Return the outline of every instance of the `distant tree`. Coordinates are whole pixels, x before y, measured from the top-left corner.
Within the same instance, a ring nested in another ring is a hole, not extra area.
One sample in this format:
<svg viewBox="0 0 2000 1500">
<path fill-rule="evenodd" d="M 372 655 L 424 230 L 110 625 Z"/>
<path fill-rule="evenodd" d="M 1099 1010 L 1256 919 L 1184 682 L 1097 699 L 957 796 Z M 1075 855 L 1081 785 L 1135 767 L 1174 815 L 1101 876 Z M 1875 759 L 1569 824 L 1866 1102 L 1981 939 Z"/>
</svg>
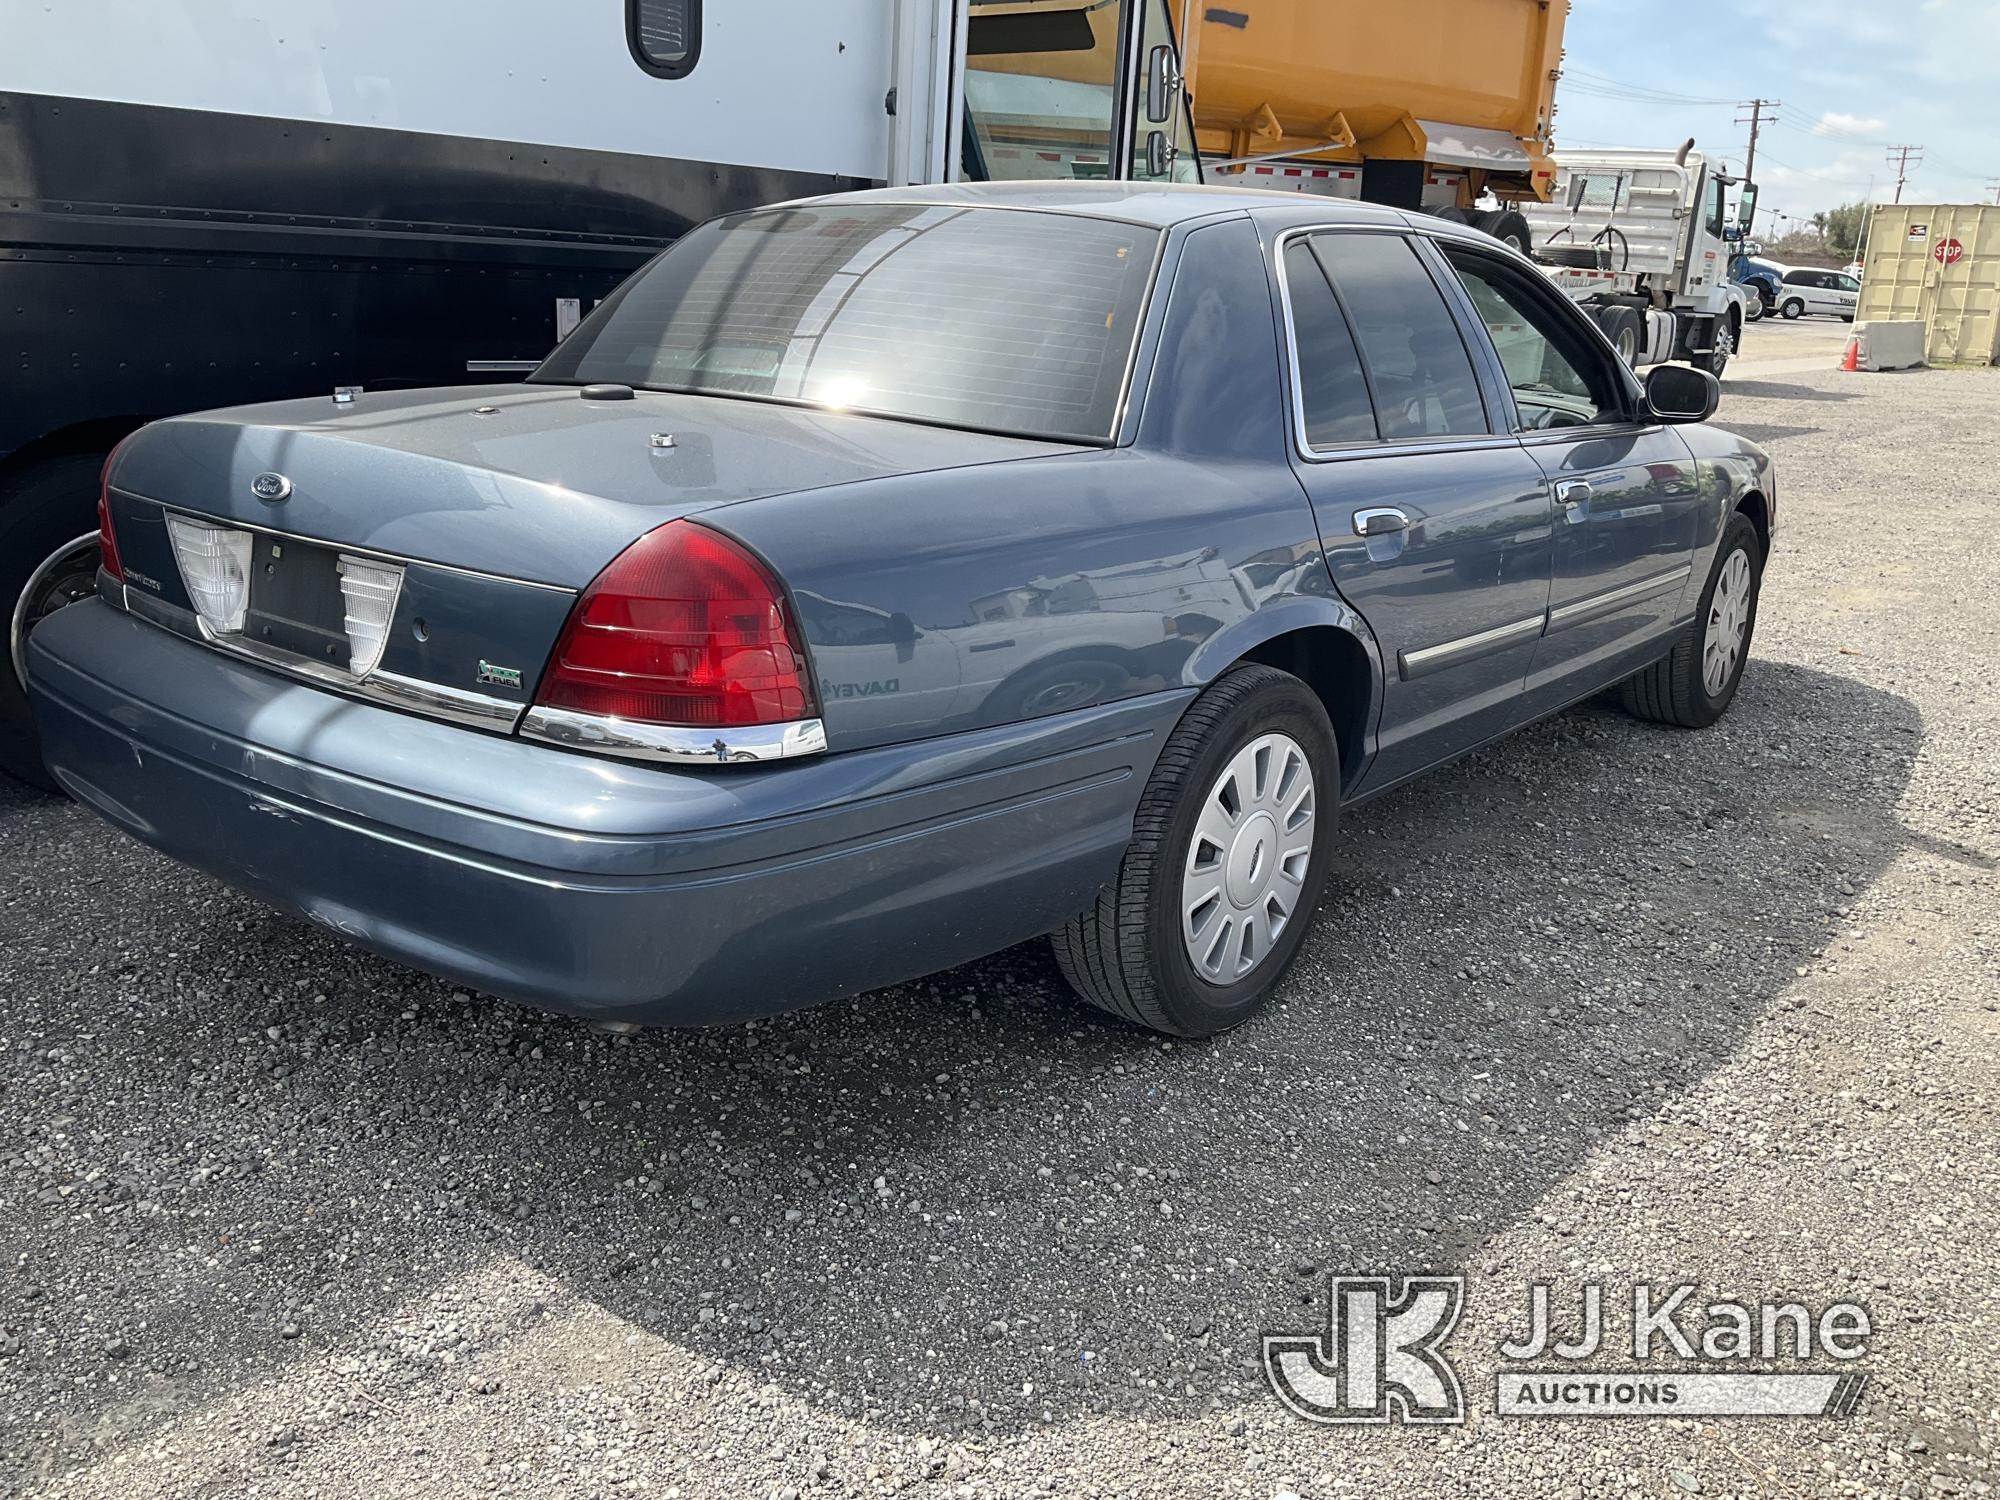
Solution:
<svg viewBox="0 0 2000 1500">
<path fill-rule="evenodd" d="M 1813 216 L 1813 222 L 1828 250 L 1839 258 L 1851 259 L 1860 246 L 1866 223 L 1868 204 L 1856 201 Z"/>
</svg>

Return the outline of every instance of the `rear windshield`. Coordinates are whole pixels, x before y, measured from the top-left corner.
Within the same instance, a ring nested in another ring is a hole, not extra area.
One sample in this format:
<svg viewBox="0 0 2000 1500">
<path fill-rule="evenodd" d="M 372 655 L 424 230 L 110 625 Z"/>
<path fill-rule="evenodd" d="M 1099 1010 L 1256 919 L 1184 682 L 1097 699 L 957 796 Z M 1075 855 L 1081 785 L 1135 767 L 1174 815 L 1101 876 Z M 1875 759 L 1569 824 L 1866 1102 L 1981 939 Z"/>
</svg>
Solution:
<svg viewBox="0 0 2000 1500">
<path fill-rule="evenodd" d="M 530 378 L 537 382 L 616 382 L 644 388 L 792 401 L 989 431 L 1094 442 L 1110 440 L 1157 247 L 1157 230 L 1070 214 L 983 208 L 869 204 L 769 210 L 722 219 L 694 229 L 612 295 Z"/>
</svg>

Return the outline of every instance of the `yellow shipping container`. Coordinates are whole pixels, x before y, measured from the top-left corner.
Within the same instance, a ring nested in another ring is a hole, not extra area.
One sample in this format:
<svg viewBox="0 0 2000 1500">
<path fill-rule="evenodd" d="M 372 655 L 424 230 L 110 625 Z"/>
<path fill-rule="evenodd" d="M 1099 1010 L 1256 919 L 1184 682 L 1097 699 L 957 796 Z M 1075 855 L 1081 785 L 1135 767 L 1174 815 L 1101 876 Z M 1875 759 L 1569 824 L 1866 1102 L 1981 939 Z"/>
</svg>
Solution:
<svg viewBox="0 0 2000 1500">
<path fill-rule="evenodd" d="M 1869 230 L 1858 317 L 1866 321 L 1919 321 L 1925 325 L 1927 358 L 1931 364 L 1992 364 L 2000 361 L 2000 205 L 1878 205 L 1874 211 Z"/>
</svg>

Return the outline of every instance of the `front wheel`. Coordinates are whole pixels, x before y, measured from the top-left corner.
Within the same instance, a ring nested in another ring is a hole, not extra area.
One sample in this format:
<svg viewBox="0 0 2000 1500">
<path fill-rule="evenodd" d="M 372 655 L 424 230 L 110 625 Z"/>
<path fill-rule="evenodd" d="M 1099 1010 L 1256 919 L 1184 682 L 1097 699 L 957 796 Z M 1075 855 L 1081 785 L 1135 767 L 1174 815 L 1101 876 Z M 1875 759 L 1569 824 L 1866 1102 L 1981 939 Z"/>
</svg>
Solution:
<svg viewBox="0 0 2000 1500">
<path fill-rule="evenodd" d="M 1780 309 L 1782 317 L 1789 321 L 1796 321 L 1804 315 L 1805 309 L 1803 302 L 1797 299 L 1790 299 L 1783 303 Z"/>
<path fill-rule="evenodd" d="M 1764 317 L 1766 309 L 1761 298 L 1752 296 L 1745 305 L 1744 315 L 1747 322 L 1758 322 Z"/>
<path fill-rule="evenodd" d="M 1738 341 L 1737 324 L 1733 317 L 1718 318 L 1709 354 L 1695 361 L 1696 365 L 1719 379 L 1725 374 L 1729 362 L 1736 350 Z"/>
<path fill-rule="evenodd" d="M 1704 728 L 1718 721 L 1731 705 L 1739 687 L 1752 645 L 1765 558 L 1756 526 L 1739 511 L 1730 518 L 1697 611 L 1668 655 L 1627 680 L 1620 691 L 1625 708 L 1638 717 L 1686 728 Z"/>
<path fill-rule="evenodd" d="M 1183 1038 L 1210 1036 L 1242 1023 L 1262 1008 L 1292 959 L 1317 908 L 1326 878 L 1341 786 L 1337 742 L 1323 704 L 1301 680 L 1270 667 L 1248 665 L 1230 670 L 1199 697 L 1170 735 L 1138 804 L 1133 834 L 1119 873 L 1090 909 L 1051 935 L 1058 966 L 1084 1000 L 1138 1024 Z"/>
</svg>

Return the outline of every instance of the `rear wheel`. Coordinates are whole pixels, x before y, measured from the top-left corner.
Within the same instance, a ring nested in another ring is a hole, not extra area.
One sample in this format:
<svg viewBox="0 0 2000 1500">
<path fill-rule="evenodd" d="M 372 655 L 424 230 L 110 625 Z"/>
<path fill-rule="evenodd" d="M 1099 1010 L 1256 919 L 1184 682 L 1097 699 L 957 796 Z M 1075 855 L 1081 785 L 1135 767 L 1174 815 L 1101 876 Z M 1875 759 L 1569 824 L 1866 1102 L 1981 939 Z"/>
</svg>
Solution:
<svg viewBox="0 0 2000 1500">
<path fill-rule="evenodd" d="M 1182 1037 L 1208 1036 L 1240 1024 L 1261 1009 L 1299 947 L 1324 889 L 1340 784 L 1337 744 L 1322 703 L 1302 681 L 1270 667 L 1243 666 L 1226 673 L 1196 701 L 1170 736 L 1138 805 L 1132 838 L 1119 874 L 1089 910 L 1051 935 L 1058 966 L 1083 999 L 1135 1023 Z"/>
<path fill-rule="evenodd" d="M 44 788 L 55 789 L 42 761 L 25 694 L 25 644 L 32 629 L 50 614 L 93 594 L 98 563 L 95 506 L 104 454 L 76 454 L 49 460 L 30 469 L 0 491 L 0 599 L 8 624 L 8 657 L 0 666 L 0 769 Z"/>
<path fill-rule="evenodd" d="M 1638 310 L 1625 306 L 1613 306 L 1605 310 L 1601 322 L 1605 334 L 1628 367 L 1637 367 L 1643 339 L 1643 320 Z"/>
<path fill-rule="evenodd" d="M 1504 209 L 1476 214 L 1472 220 L 1475 227 L 1526 255 L 1532 253 L 1532 234 L 1527 220 L 1518 210 Z"/>
<path fill-rule="evenodd" d="M 1626 681 L 1621 690 L 1623 705 L 1635 716 L 1687 728 L 1702 728 L 1714 723 L 1727 711 L 1737 692 L 1753 641 L 1764 557 L 1757 529 L 1740 511 L 1731 516 L 1697 612 L 1669 654 Z"/>
</svg>

